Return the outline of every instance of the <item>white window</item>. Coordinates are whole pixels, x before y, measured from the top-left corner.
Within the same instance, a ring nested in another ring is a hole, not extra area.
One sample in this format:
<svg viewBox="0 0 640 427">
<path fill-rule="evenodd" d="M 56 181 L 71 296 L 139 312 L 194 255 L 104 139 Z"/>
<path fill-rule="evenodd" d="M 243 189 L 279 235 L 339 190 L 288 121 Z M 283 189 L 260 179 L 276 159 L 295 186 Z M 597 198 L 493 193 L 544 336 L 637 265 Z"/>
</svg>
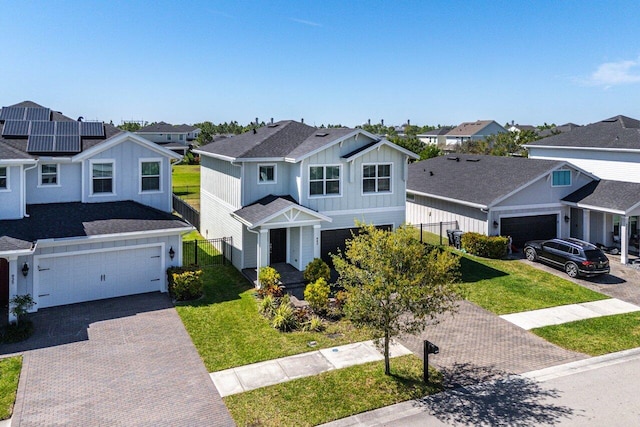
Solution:
<svg viewBox="0 0 640 427">
<path fill-rule="evenodd" d="M 557 186 L 571 186 L 571 170 L 558 170 L 552 172 L 552 186 L 556 187 Z"/>
<path fill-rule="evenodd" d="M 182 134 L 179 135 L 179 140 L 182 141 L 184 140 L 184 135 Z"/>
<path fill-rule="evenodd" d="M 59 186 L 58 169 L 59 171 L 58 164 L 42 164 L 40 168 L 40 186 Z"/>
<path fill-rule="evenodd" d="M 4 166 L 0 168 L 0 190 L 8 190 L 9 188 L 9 175 L 8 168 Z"/>
<path fill-rule="evenodd" d="M 272 184 L 277 182 L 276 169 L 276 164 L 258 164 L 258 184 L 265 184 L 269 183 Z"/>
<path fill-rule="evenodd" d="M 363 193 L 391 193 L 391 164 L 363 164 Z"/>
<path fill-rule="evenodd" d="M 92 194 L 114 194 L 114 162 L 112 161 L 99 160 L 91 162 L 92 178 Z"/>
<path fill-rule="evenodd" d="M 171 134 L 167 134 L 167 141 L 171 141 L 172 137 Z"/>
<path fill-rule="evenodd" d="M 341 167 L 338 165 L 330 165 L 326 166 L 309 166 L 309 192 L 310 196 L 338 196 L 341 194 L 340 177 L 340 171 Z"/>
<path fill-rule="evenodd" d="M 161 159 L 144 159 L 140 161 L 140 192 L 157 192 L 161 190 Z"/>
</svg>

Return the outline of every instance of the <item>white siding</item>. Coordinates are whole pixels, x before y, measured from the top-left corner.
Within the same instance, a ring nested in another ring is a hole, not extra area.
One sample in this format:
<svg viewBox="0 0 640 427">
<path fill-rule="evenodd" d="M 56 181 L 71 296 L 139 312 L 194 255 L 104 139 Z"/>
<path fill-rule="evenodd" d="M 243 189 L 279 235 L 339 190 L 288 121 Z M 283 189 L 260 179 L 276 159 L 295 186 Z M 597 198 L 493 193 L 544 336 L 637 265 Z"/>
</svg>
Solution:
<svg viewBox="0 0 640 427">
<path fill-rule="evenodd" d="M 300 262 L 301 267 L 300 270 L 303 271 L 306 267 L 308 263 L 314 259 L 313 248 L 313 227 L 302 227 L 302 254 Z"/>
<path fill-rule="evenodd" d="M 0 219 L 18 219 L 22 218 L 23 212 L 22 192 L 23 184 L 23 174 L 21 166 L 7 166 L 7 189 L 0 189 Z"/>
<path fill-rule="evenodd" d="M 449 222 L 457 221 L 459 229 L 468 232 L 475 232 L 483 234 L 488 234 L 487 219 L 487 213 L 481 211 L 480 209 L 455 203 L 427 197 L 416 195 L 414 201 L 407 201 L 406 206 L 407 222 L 411 224 Z"/>
<path fill-rule="evenodd" d="M 288 262 L 293 266 L 299 270 L 302 270 L 301 263 L 300 249 L 301 247 L 301 227 L 291 227 L 289 230 L 288 253 Z M 308 241 L 305 242 L 308 244 Z"/>
<path fill-rule="evenodd" d="M 37 168 L 26 171 L 27 195 L 27 204 L 33 204 L 71 202 L 80 202 L 82 198 L 82 164 L 78 163 L 66 164 L 58 164 L 58 184 L 54 186 L 40 186 L 40 178 L 39 171 L 41 164 L 46 162 L 41 162 Z"/>
<path fill-rule="evenodd" d="M 280 162 L 261 162 L 255 163 L 251 162 L 243 163 L 244 171 L 243 179 L 245 183 L 243 205 L 246 206 L 268 195 L 287 195 L 292 194 L 295 198 L 295 179 L 291 179 L 291 170 L 297 170 L 299 166 L 290 163 Z M 267 164 L 275 164 L 276 183 L 258 183 L 258 165 L 264 165 Z"/>
<path fill-rule="evenodd" d="M 242 168 L 238 166 L 234 166 L 229 162 L 205 156 L 201 156 L 201 190 L 205 191 L 237 209 L 242 208 L 241 193 L 241 180 Z"/>
<path fill-rule="evenodd" d="M 229 215 L 236 209 L 227 205 L 208 192 L 203 189 L 201 191 L 201 208 L 200 231 L 203 236 L 208 239 L 223 237 L 233 237 L 232 255 L 233 263 L 236 268 L 240 269 L 244 268 L 243 263 L 242 251 L 243 247 L 243 225 Z"/>
</svg>

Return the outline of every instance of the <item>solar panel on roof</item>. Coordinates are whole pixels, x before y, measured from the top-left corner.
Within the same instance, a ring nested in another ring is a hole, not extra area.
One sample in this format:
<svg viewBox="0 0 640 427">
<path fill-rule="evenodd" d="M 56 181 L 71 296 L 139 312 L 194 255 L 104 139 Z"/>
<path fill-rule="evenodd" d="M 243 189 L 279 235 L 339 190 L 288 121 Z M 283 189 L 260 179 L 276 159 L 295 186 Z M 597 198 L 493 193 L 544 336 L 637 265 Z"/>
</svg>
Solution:
<svg viewBox="0 0 640 427">
<path fill-rule="evenodd" d="M 25 113 L 26 107 L 3 107 L 0 113 L 0 121 L 13 120 L 24 120 Z"/>
<path fill-rule="evenodd" d="M 79 122 L 73 121 L 57 121 L 56 124 L 55 135 L 75 136 L 79 135 Z"/>
<path fill-rule="evenodd" d="M 55 122 L 33 121 L 31 124 L 31 128 L 30 135 L 55 135 Z"/>
<path fill-rule="evenodd" d="M 55 136 L 54 152 L 58 153 L 62 152 L 67 153 L 76 153 L 80 152 L 80 136 L 68 136 Z"/>
<path fill-rule="evenodd" d="M 80 136 L 93 137 L 99 137 L 104 136 L 104 128 L 102 122 L 80 122 Z"/>
<path fill-rule="evenodd" d="M 27 152 L 31 153 L 44 152 L 54 152 L 54 135 L 48 135 L 44 136 L 40 135 L 31 135 L 28 139 L 27 148 Z"/>
<path fill-rule="evenodd" d="M 2 132 L 2 136 L 7 137 L 25 137 L 29 135 L 29 128 L 30 122 L 21 120 L 6 120 Z"/>
<path fill-rule="evenodd" d="M 26 113 L 25 120 L 44 121 L 50 121 L 50 109 L 41 107 L 30 107 L 26 109 Z"/>
</svg>

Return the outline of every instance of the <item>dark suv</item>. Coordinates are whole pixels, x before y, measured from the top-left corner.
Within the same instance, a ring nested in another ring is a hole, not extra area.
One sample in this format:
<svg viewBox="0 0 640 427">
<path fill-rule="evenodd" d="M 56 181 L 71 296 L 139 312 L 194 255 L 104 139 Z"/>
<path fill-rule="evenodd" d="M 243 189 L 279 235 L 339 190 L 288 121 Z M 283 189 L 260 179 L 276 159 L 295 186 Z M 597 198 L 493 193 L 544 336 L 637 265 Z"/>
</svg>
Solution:
<svg viewBox="0 0 640 427">
<path fill-rule="evenodd" d="M 529 261 L 543 261 L 562 268 L 570 277 L 574 278 L 578 276 L 592 276 L 602 274 L 609 273 L 610 269 L 608 259 L 601 249 L 590 243 L 578 239 L 570 238 L 564 239 L 538 240 L 526 242 L 524 248 L 524 254 Z"/>
</svg>

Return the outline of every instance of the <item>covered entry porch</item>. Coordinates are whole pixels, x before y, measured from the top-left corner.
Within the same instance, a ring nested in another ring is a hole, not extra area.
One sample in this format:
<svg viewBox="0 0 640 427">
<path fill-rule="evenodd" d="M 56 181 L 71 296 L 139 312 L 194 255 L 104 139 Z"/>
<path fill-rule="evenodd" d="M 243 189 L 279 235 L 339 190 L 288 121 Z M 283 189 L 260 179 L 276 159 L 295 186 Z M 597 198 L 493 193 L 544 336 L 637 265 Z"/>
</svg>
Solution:
<svg viewBox="0 0 640 427">
<path fill-rule="evenodd" d="M 571 227 L 570 236 L 615 249 L 620 254 L 620 263 L 625 264 L 630 263 L 630 254 L 638 255 L 640 251 L 640 183 L 602 180 L 593 182 L 564 198 L 563 202 L 571 207 Z"/>
</svg>

